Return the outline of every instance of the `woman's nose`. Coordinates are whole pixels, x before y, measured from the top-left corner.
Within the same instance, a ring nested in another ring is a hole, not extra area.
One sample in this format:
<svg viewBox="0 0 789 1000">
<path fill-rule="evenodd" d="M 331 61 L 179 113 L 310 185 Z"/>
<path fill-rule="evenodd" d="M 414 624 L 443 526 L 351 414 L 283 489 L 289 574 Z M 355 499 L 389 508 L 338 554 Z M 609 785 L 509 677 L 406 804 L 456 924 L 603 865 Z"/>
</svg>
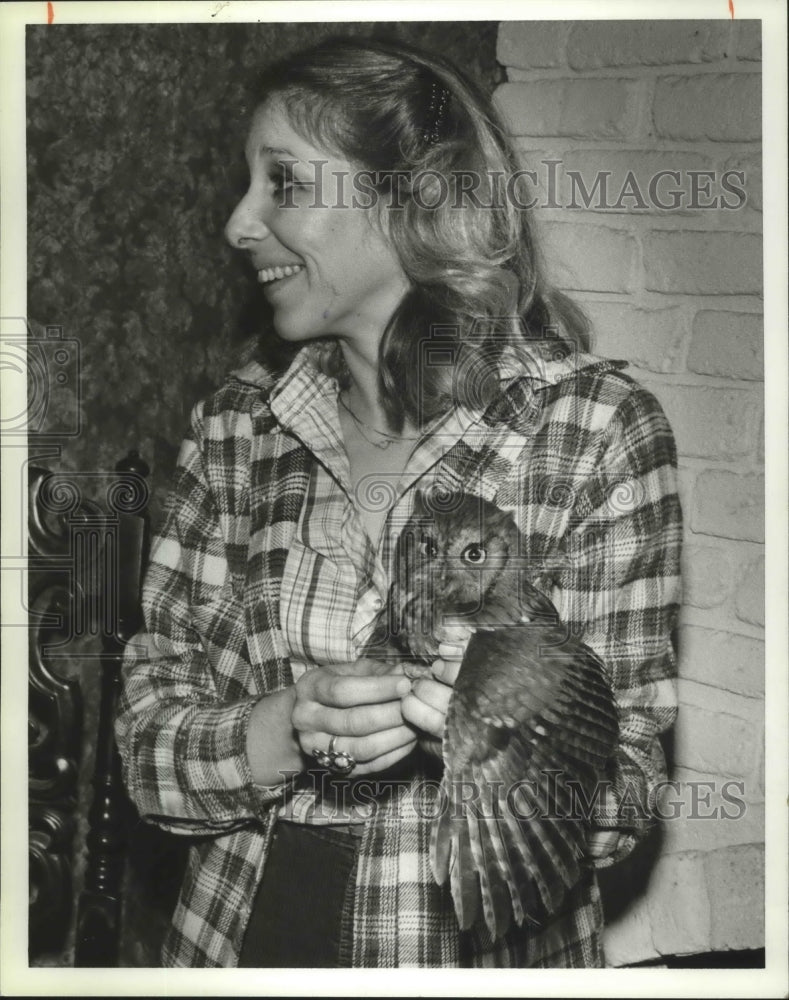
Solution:
<svg viewBox="0 0 789 1000">
<path fill-rule="evenodd" d="M 237 205 L 225 227 L 225 237 L 232 247 L 238 249 L 244 249 L 252 242 L 262 240 L 269 234 L 269 230 L 263 220 L 261 211 L 256 209 L 249 195 L 247 195 Z"/>
</svg>

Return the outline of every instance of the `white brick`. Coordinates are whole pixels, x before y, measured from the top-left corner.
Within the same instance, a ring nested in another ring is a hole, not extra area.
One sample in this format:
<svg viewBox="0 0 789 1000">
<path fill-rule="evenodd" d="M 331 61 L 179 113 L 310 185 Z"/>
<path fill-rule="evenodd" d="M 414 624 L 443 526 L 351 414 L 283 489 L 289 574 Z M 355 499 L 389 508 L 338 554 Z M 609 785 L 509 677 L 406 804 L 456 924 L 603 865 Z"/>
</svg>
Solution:
<svg viewBox="0 0 789 1000">
<path fill-rule="evenodd" d="M 579 137 L 627 137 L 634 126 L 636 111 L 636 86 L 633 82 L 606 78 L 593 80 L 565 79 L 504 83 L 495 91 L 495 102 L 513 135 Z"/>
<path fill-rule="evenodd" d="M 574 25 L 568 46 L 568 61 L 573 68 L 582 69 L 615 66 L 668 65 L 682 63 L 698 63 L 721 58 L 725 54 L 729 33 L 726 22 L 713 22 L 666 20 L 639 21 L 583 22 Z"/>
<path fill-rule="evenodd" d="M 722 193 L 713 181 L 709 181 L 708 190 L 690 175 L 688 171 L 712 171 L 715 167 L 708 157 L 694 152 L 663 150 L 609 150 L 570 150 L 564 156 L 564 203 L 567 207 L 602 211 L 645 214 L 687 214 L 695 210 L 694 205 L 720 205 Z"/>
<path fill-rule="evenodd" d="M 645 287 L 653 291 L 709 295 L 714 294 L 760 294 L 762 285 L 762 240 L 759 234 L 715 231 L 690 232 L 653 231 L 643 236 Z"/>
<path fill-rule="evenodd" d="M 759 404 L 752 393 L 745 390 L 734 390 L 693 386 L 678 386 L 650 383 L 648 387 L 652 390 L 663 406 L 675 435 L 680 456 L 698 456 L 716 459 L 736 458 L 753 454 L 758 426 Z"/>
<path fill-rule="evenodd" d="M 764 713 L 763 699 L 757 697 L 748 697 L 721 689 L 716 686 L 700 683 L 683 677 L 678 680 L 679 699 L 685 705 L 692 705 L 720 715 L 730 715 L 753 724 L 759 729 Z"/>
<path fill-rule="evenodd" d="M 696 781 L 713 781 L 720 790 L 726 784 L 730 787 L 727 794 L 731 800 L 731 804 L 726 808 L 734 814 L 738 811 L 735 801 L 736 798 L 742 798 L 748 807 L 752 805 L 764 807 L 764 799 L 763 790 L 754 783 L 753 778 L 733 778 L 716 774 L 703 772 L 693 769 L 688 769 L 672 763 L 671 770 L 671 779 L 686 785 Z M 753 841 L 740 838 L 726 842 L 760 842 L 764 838 L 760 837 Z"/>
<path fill-rule="evenodd" d="M 646 896 L 640 896 L 631 906 L 611 920 L 606 920 L 603 941 L 606 966 L 615 968 L 649 960 L 659 956 L 652 938 L 652 932 Z"/>
<path fill-rule="evenodd" d="M 754 624 L 763 626 L 765 617 L 764 572 L 764 557 L 753 561 L 745 570 L 737 584 L 735 605 L 737 617 L 744 621 Z"/>
<path fill-rule="evenodd" d="M 761 38 L 761 21 L 752 19 L 742 20 L 736 22 L 738 34 L 736 51 L 738 60 L 760 61 L 762 57 Z"/>
<path fill-rule="evenodd" d="M 761 77 L 755 73 L 719 74 L 666 77 L 658 80 L 656 84 L 653 111 L 654 126 L 657 137 L 698 141 L 705 140 L 744 141 L 759 140 L 761 136 Z"/>
<path fill-rule="evenodd" d="M 763 843 L 765 835 L 764 803 L 747 801 L 748 784 L 742 779 L 723 779 L 713 776 L 702 776 L 693 771 L 692 777 L 677 779 L 678 789 L 671 799 L 667 799 L 661 808 L 664 816 L 671 816 L 674 809 L 673 802 L 682 803 L 682 809 L 677 806 L 678 817 L 664 819 L 661 824 L 662 834 L 661 853 L 667 854 L 695 851 L 706 852 L 734 845 Z M 690 788 L 695 783 L 695 794 Z M 694 793 L 696 797 L 695 808 L 693 801 Z"/>
<path fill-rule="evenodd" d="M 667 855 L 659 859 L 650 880 L 650 890 L 647 901 L 654 944 L 658 952 L 665 955 L 698 953 L 708 951 L 711 937 L 710 908 L 702 856 L 692 853 Z"/>
<path fill-rule="evenodd" d="M 532 22 L 504 21 L 500 23 L 497 45 L 497 60 L 502 66 L 524 69 L 555 67 L 563 64 L 565 42 L 570 26 L 568 22 Z"/>
<path fill-rule="evenodd" d="M 657 372 L 679 372 L 682 368 L 682 353 L 683 341 L 688 332 L 681 308 L 651 309 L 637 308 L 627 304 L 594 301 L 582 303 L 584 310 L 592 322 L 594 334 L 594 350 L 606 357 L 624 359 L 642 368 Z"/>
<path fill-rule="evenodd" d="M 532 171 L 530 176 L 522 178 L 515 196 L 526 205 L 534 201 L 534 207 L 560 208 L 564 206 L 564 199 L 562 175 L 563 165 L 563 153 L 535 147 L 534 141 L 515 138 L 514 142 L 520 165 L 524 170 Z"/>
<path fill-rule="evenodd" d="M 723 165 L 722 179 L 731 172 L 741 172 L 744 176 L 740 177 L 733 174 L 725 178 L 726 185 L 733 190 L 726 194 L 726 201 L 729 205 L 736 206 L 739 212 L 745 207 L 749 206 L 759 212 L 762 212 L 762 165 L 760 152 L 756 151 L 748 153 L 741 151 L 726 159 Z"/>
<path fill-rule="evenodd" d="M 764 944 L 764 889 L 765 871 L 763 847 L 755 844 L 724 848 L 704 855 L 704 866 L 711 910 L 711 950 L 761 948 Z"/>
<path fill-rule="evenodd" d="M 673 761 L 681 766 L 706 773 L 714 773 L 727 778 L 745 778 L 751 775 L 757 763 L 761 736 L 761 724 L 759 718 L 753 718 L 755 708 L 763 711 L 761 703 L 726 692 L 723 700 L 726 712 L 691 703 L 688 699 L 688 682 L 680 681 L 680 706 L 674 730 Z M 710 693 L 709 702 L 714 702 L 715 688 L 706 688 Z"/>
<path fill-rule="evenodd" d="M 545 222 L 540 225 L 538 232 L 552 279 L 561 288 L 572 290 L 587 290 L 625 292 L 631 288 L 633 266 L 637 251 L 636 241 L 630 234 L 602 226 L 552 222 Z"/>
<path fill-rule="evenodd" d="M 687 545 L 683 546 L 681 561 L 683 588 L 683 603 L 701 608 L 711 608 L 723 604 L 733 590 L 732 567 L 725 553 L 721 549 L 704 545 Z"/>
<path fill-rule="evenodd" d="M 741 539 L 759 542 L 764 541 L 764 477 L 752 474 L 742 475 L 727 471 L 707 470 L 699 475 L 696 486 L 695 499 L 691 522 L 694 531 L 735 539 Z"/>
<path fill-rule="evenodd" d="M 687 363 L 688 369 L 699 373 L 727 377 L 759 380 L 764 378 L 763 322 L 761 314 L 710 310 L 704 310 L 697 313 L 693 323 L 693 332 Z"/>
<path fill-rule="evenodd" d="M 756 697 L 764 694 L 764 643 L 759 640 L 722 631 L 686 625 L 680 629 L 679 648 L 679 672 L 682 677 L 741 694 Z"/>
</svg>

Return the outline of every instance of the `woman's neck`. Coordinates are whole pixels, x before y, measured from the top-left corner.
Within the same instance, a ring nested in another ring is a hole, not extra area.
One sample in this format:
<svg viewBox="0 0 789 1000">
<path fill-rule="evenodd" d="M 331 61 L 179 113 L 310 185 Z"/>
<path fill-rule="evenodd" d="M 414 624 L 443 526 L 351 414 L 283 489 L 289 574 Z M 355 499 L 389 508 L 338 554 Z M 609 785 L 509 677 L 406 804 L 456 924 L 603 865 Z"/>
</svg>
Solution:
<svg viewBox="0 0 789 1000">
<path fill-rule="evenodd" d="M 340 345 L 349 377 L 349 386 L 342 391 L 345 403 L 362 422 L 385 430 L 389 428 L 387 415 L 379 394 L 379 386 L 378 345 L 372 350 L 359 349 L 356 344 L 340 341 Z"/>
</svg>

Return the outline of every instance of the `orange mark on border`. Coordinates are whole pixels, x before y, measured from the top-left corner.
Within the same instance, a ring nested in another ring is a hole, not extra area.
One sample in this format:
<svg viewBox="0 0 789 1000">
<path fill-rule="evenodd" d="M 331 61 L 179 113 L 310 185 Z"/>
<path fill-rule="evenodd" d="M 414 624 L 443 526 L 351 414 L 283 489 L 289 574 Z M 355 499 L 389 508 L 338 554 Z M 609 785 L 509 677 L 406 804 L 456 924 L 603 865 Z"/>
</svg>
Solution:
<svg viewBox="0 0 789 1000">
<path fill-rule="evenodd" d="M 52 3 L 48 1 L 47 6 L 47 23 L 52 24 L 54 20 L 54 8 Z M 731 5 L 731 0 L 729 0 L 729 1 Z"/>
<path fill-rule="evenodd" d="M 733 0 L 728 0 L 728 6 L 731 16 L 733 20 L 735 16 Z"/>
</svg>

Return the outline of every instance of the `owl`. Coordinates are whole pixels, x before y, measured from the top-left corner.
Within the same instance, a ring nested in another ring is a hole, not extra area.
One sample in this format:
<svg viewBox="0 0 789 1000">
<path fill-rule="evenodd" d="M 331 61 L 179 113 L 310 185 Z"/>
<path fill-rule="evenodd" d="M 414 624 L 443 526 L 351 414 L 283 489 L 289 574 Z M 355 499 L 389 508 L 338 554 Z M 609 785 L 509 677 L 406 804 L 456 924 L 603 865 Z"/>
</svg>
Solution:
<svg viewBox="0 0 789 1000">
<path fill-rule="evenodd" d="M 568 636 L 551 601 L 531 584 L 521 535 L 512 516 L 480 497 L 457 493 L 440 495 L 440 503 L 418 493 L 412 515 L 399 537 L 386 623 L 388 649 L 429 669 L 441 641 L 456 638 L 458 627 L 473 628 L 448 707 L 442 749 L 444 766 L 439 801 L 431 831 L 430 864 L 438 885 L 449 884 L 460 929 L 468 929 L 482 916 L 494 940 L 504 935 L 513 923 L 539 925 L 558 909 L 584 866 L 588 806 L 618 742 L 617 712 L 604 665 L 586 645 Z"/>
</svg>

